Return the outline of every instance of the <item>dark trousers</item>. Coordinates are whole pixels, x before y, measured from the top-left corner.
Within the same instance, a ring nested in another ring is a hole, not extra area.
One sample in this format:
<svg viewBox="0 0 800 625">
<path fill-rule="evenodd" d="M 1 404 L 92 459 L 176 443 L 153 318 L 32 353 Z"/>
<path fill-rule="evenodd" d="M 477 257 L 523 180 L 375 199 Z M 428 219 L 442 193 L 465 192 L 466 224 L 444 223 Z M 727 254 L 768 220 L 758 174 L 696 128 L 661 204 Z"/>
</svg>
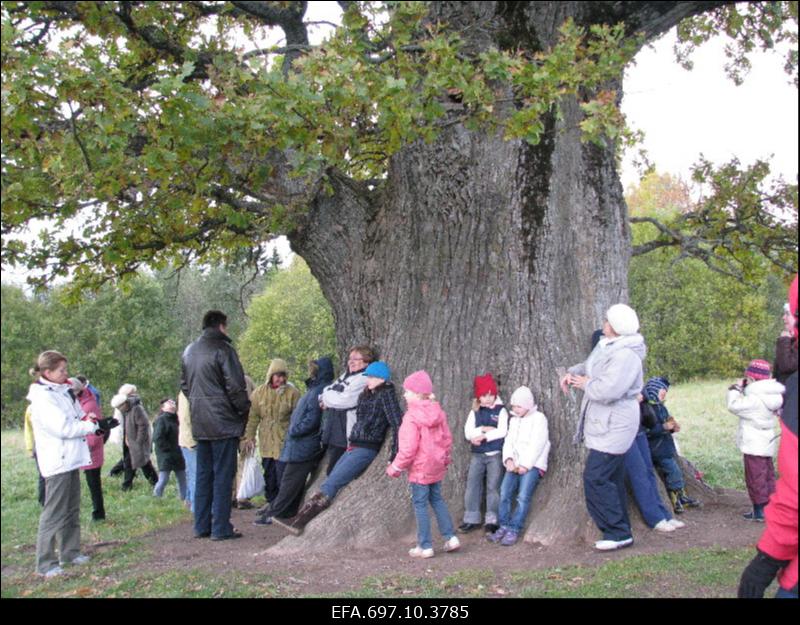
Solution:
<svg viewBox="0 0 800 625">
<path fill-rule="evenodd" d="M 92 520 L 101 520 L 105 519 L 104 501 L 103 496 L 101 478 L 101 467 L 84 470 L 85 479 L 91 495 L 93 511 L 92 512 Z"/>
<path fill-rule="evenodd" d="M 285 463 L 281 482 L 278 494 L 275 500 L 271 503 L 269 515 L 281 518 L 289 518 L 296 515 L 300 507 L 308 478 L 314 471 L 319 463 L 319 458 L 304 462 Z"/>
<path fill-rule="evenodd" d="M 626 509 L 626 497 L 624 481 L 624 455 L 616 455 L 590 450 L 583 476 L 585 496 L 588 512 L 602 533 L 605 540 L 621 541 L 632 537 L 630 523 Z"/>
<path fill-rule="evenodd" d="M 45 502 L 45 479 L 42 475 L 40 471 L 37 457 L 34 451 L 33 457 L 36 464 L 38 477 L 38 482 L 37 495 L 40 506 L 44 506 Z"/>
<path fill-rule="evenodd" d="M 194 530 L 196 535 L 211 535 L 215 537 L 229 536 L 234 531 L 230 520 L 231 512 L 231 493 L 237 466 L 238 437 L 218 440 L 199 440 L 196 447 L 197 455 L 194 510 Z"/>
<path fill-rule="evenodd" d="M 327 475 L 330 475 L 337 462 L 346 451 L 346 447 L 340 447 L 333 445 L 329 445 L 327 453 L 328 453 L 328 464 L 326 472 Z"/>
<path fill-rule="evenodd" d="M 274 458 L 262 458 L 262 465 L 265 484 L 264 490 L 267 501 L 271 504 L 278 496 L 285 464 Z"/>
<path fill-rule="evenodd" d="M 776 486 L 774 466 L 772 457 L 766 457 L 743 454 L 746 485 L 751 502 L 755 505 L 765 505 L 769 500 L 770 495 L 775 491 Z"/>
</svg>

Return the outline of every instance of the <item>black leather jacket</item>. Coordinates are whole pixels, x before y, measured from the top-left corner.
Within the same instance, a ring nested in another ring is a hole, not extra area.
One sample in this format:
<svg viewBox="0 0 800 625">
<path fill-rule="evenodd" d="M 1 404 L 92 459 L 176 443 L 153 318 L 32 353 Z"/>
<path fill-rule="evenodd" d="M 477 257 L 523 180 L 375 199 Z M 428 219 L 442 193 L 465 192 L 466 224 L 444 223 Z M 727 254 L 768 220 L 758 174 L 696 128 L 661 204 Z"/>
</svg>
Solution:
<svg viewBox="0 0 800 625">
<path fill-rule="evenodd" d="M 191 417 L 192 435 L 197 440 L 217 440 L 242 437 L 250 410 L 250 401 L 247 395 L 243 368 L 229 338 L 217 328 L 207 328 L 200 337 L 185 349 L 182 358 L 182 371 L 181 388 L 189 401 Z"/>
</svg>

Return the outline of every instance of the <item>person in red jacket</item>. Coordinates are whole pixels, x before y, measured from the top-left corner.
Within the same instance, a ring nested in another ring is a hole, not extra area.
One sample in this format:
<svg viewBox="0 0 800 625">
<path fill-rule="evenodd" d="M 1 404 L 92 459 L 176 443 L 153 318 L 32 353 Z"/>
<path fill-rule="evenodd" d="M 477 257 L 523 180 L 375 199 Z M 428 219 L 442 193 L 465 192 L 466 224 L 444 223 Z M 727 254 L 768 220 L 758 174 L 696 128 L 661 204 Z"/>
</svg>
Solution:
<svg viewBox="0 0 800 625">
<path fill-rule="evenodd" d="M 740 598 L 762 598 L 767 587 L 777 575 L 780 586 L 776 598 L 798 598 L 798 374 L 796 370 L 787 380 L 783 413 L 781 421 L 781 441 L 778 456 L 778 469 L 780 476 L 765 511 L 766 528 L 757 545 L 757 554 L 744 570 L 737 593 Z M 796 274 L 789 291 L 790 309 L 795 318 L 794 337 L 798 337 L 798 278 Z"/>
</svg>

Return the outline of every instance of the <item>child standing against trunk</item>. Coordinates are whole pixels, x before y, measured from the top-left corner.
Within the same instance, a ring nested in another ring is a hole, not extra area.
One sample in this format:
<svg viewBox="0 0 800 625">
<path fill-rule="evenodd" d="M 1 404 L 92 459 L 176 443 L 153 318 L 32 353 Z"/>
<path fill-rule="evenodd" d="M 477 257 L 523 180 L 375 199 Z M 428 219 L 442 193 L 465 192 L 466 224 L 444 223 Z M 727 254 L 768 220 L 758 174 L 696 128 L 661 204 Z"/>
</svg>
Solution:
<svg viewBox="0 0 800 625">
<path fill-rule="evenodd" d="M 466 486 L 464 521 L 458 528 L 460 532 L 465 533 L 479 528 L 481 521 L 481 508 L 485 481 L 486 497 L 485 529 L 487 533 L 494 533 L 499 529 L 498 514 L 500 499 L 500 486 L 503 475 L 502 452 L 504 439 L 508 429 L 508 414 L 502 402 L 499 398 L 497 385 L 490 373 L 474 378 L 474 395 L 473 408 L 467 419 L 464 430 L 465 437 L 470 443 L 472 451 Z"/>
<path fill-rule="evenodd" d="M 739 428 L 737 434 L 737 444 L 744 457 L 745 478 L 749 497 L 753 505 L 752 511 L 744 514 L 744 518 L 751 521 L 764 522 L 763 510 L 775 488 L 775 474 L 773 462 L 773 456 L 777 448 L 777 436 L 775 432 L 777 409 L 782 406 L 784 386 L 771 377 L 771 366 L 766 360 L 752 360 L 746 370 L 744 379 L 729 387 L 727 399 L 729 411 L 739 418 Z"/>
<path fill-rule="evenodd" d="M 523 385 L 513 393 L 510 400 L 511 415 L 509 420 L 508 433 L 504 441 L 502 456 L 506 472 L 502 482 L 499 515 L 500 528 L 486 537 L 490 542 L 499 543 L 504 546 L 512 546 L 517 542 L 526 520 L 533 495 L 540 479 L 546 471 L 550 445 L 547 420 L 544 414 L 538 411 L 531 390 Z M 512 515 L 514 499 L 517 504 Z"/>
<path fill-rule="evenodd" d="M 407 470 L 417 524 L 417 546 L 408 551 L 411 557 L 427 558 L 434 557 L 428 508 L 429 503 L 435 514 L 439 530 L 445 540 L 444 551 L 451 552 L 460 548 L 460 542 L 455 533 L 453 522 L 441 493 L 441 484 L 451 459 L 452 438 L 444 411 L 434 397 L 431 379 L 425 371 L 417 371 L 406 378 L 403 384 L 405 399 L 408 407 L 399 430 L 399 446 L 397 455 L 386 471 L 390 477 L 399 477 L 403 470 Z"/>
</svg>

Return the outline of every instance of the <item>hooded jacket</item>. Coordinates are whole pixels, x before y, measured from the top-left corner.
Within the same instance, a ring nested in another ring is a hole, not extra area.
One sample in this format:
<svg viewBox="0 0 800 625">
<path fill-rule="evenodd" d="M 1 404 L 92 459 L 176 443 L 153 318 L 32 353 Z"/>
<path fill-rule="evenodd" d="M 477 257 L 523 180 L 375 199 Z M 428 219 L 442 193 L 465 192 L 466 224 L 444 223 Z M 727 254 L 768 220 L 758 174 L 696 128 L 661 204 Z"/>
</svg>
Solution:
<svg viewBox="0 0 800 625">
<path fill-rule="evenodd" d="M 533 409 L 523 417 L 518 417 L 512 413 L 509 420 L 508 433 L 504 439 L 502 456 L 504 464 L 507 459 L 512 459 L 515 464 L 530 470 L 536 468 L 543 472 L 547 470 L 550 445 L 547 419 L 544 414 Z"/>
<path fill-rule="evenodd" d="M 782 406 L 784 386 L 773 379 L 767 379 L 750 383 L 742 390 L 735 388 L 728 390 L 727 401 L 729 411 L 739 417 L 739 426 L 737 434 L 737 446 L 743 454 L 766 457 L 772 457 L 776 451 L 778 437 L 775 432 L 776 420 L 776 410 Z"/>
<path fill-rule="evenodd" d="M 448 424 L 446 415 L 437 401 L 427 400 L 408 400 L 408 409 L 403 417 L 398 436 L 399 441 L 397 454 L 392 463 L 395 468 L 400 471 L 408 469 L 408 482 L 418 484 L 432 484 L 441 482 L 451 461 L 452 436 Z"/>
<path fill-rule="evenodd" d="M 638 430 L 640 419 L 638 396 L 643 385 L 643 363 L 646 353 L 644 338 L 639 333 L 620 337 L 609 341 L 601 340 L 586 361 L 570 368 L 568 372 L 578 375 L 586 375 L 590 378 L 585 388 L 581 409 L 581 418 L 584 422 L 585 447 L 601 452 L 618 455 L 626 453 L 634 440 Z"/>
<path fill-rule="evenodd" d="M 86 439 L 87 435 L 96 432 L 97 426 L 91 422 L 82 420 L 84 413 L 80 406 L 70 393 L 70 385 L 53 383 L 43 379 L 31 385 L 26 399 L 31 403 L 31 421 L 33 428 L 37 458 L 41 475 L 46 478 L 72 471 L 89 464 L 91 460 L 89 449 Z"/>
<path fill-rule="evenodd" d="M 217 328 L 206 328 L 201 336 L 184 350 L 182 358 L 182 370 L 181 389 L 189 401 L 193 437 L 197 440 L 221 440 L 229 438 L 240 438 L 243 434 L 250 407 L 242 366 L 229 338 Z"/>
<path fill-rule="evenodd" d="M 279 461 L 290 463 L 304 462 L 316 459 L 322 454 L 321 439 L 321 432 L 322 410 L 319 404 L 319 398 L 323 390 L 333 379 L 333 365 L 330 358 L 324 357 L 315 361 L 318 368 L 316 376 L 307 380 L 307 391 L 297 403 L 290 419 L 288 429 Z"/>
<path fill-rule="evenodd" d="M 270 382 L 274 374 L 281 372 L 286 373 L 288 369 L 286 362 L 281 359 L 273 359 L 267 371 L 265 383 L 260 386 L 252 392 L 249 418 L 245 434 L 245 439 L 254 440 L 258 431 L 259 450 L 262 458 L 272 458 L 276 459 L 280 456 L 286 433 L 292 413 L 300 398 L 300 392 L 295 386 L 288 382 L 276 389 L 271 386 Z"/>
<path fill-rule="evenodd" d="M 161 412 L 156 419 L 153 430 L 153 445 L 155 450 L 159 472 L 172 471 L 182 471 L 186 470 L 184 458 L 179 446 L 179 422 L 177 413 Z"/>
<path fill-rule="evenodd" d="M 104 460 L 104 435 L 91 433 L 87 437 L 87 442 L 90 450 L 91 462 L 89 465 L 80 468 L 87 470 L 100 468 L 103 464 Z M 87 414 L 93 413 L 98 418 L 102 418 L 103 414 L 93 392 L 87 387 L 76 396 L 84 413 Z"/>
</svg>

